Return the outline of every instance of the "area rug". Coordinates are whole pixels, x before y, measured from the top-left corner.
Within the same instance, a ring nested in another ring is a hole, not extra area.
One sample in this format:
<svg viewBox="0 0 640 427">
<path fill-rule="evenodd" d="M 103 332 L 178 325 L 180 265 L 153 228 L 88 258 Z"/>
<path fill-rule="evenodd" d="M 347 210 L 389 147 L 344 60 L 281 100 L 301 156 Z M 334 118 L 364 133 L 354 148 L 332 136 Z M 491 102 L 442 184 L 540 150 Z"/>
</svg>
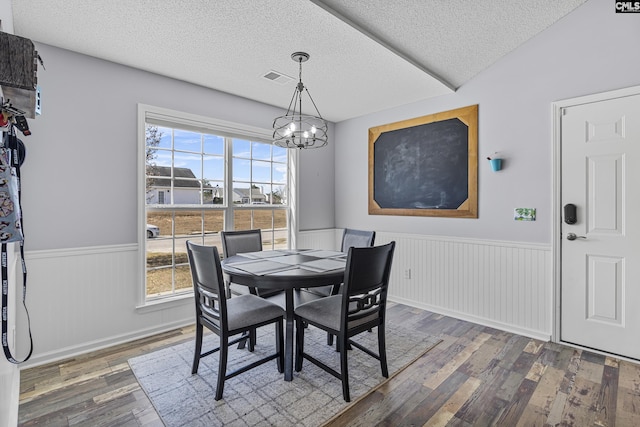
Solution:
<svg viewBox="0 0 640 427">
<path fill-rule="evenodd" d="M 191 341 L 128 360 L 132 370 L 166 426 L 319 426 L 351 404 L 343 400 L 340 381 L 309 362 L 304 360 L 302 372 L 294 372 L 293 382 L 285 382 L 282 374 L 278 373 L 275 360 L 226 381 L 222 400 L 214 401 L 218 361 L 218 352 L 201 359 L 198 375 L 190 375 L 195 343 Z M 386 335 L 389 372 L 390 376 L 395 374 L 439 343 L 437 338 L 418 332 L 409 321 L 401 325 L 388 322 Z M 384 381 L 377 360 L 354 348 L 349 351 L 349 377 L 351 400 L 355 401 Z M 229 369 L 256 360 L 273 351 L 274 327 L 259 328 L 256 348 L 253 353 L 233 347 L 229 352 Z M 311 327 L 305 331 L 305 350 L 334 368 L 339 369 L 339 353 L 326 344 L 326 333 Z M 377 349 L 377 331 L 356 336 L 355 341 L 373 349 Z M 218 337 L 209 333 L 204 340 L 203 349 L 211 348 L 217 344 Z"/>
</svg>

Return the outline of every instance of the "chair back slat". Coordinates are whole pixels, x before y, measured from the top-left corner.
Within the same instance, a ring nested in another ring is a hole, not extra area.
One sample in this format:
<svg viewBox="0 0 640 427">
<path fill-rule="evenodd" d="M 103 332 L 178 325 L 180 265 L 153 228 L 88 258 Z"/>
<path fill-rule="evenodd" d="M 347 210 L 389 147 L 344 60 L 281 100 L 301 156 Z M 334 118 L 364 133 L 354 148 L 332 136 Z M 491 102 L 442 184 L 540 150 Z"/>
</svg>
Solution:
<svg viewBox="0 0 640 427">
<path fill-rule="evenodd" d="M 349 298 L 349 307 L 348 314 L 351 315 L 365 310 L 369 310 L 375 308 L 380 305 L 381 301 L 382 290 L 380 288 L 376 290 L 369 293 L 359 295 L 351 296 Z"/>
<path fill-rule="evenodd" d="M 210 292 L 205 288 L 199 285 L 198 286 L 198 300 L 199 307 L 202 312 L 218 322 L 220 321 L 220 296 L 216 293 Z"/>
<path fill-rule="evenodd" d="M 220 231 L 223 251 L 225 257 L 228 258 L 237 254 L 241 253 L 262 251 L 262 246 L 261 229 L 256 229 L 254 230 L 232 231 Z"/>
<path fill-rule="evenodd" d="M 217 247 L 213 246 L 206 246 L 198 245 L 188 241 L 186 245 L 192 276 L 193 287 L 195 292 L 196 314 L 198 318 L 203 315 L 217 325 L 223 324 L 220 319 L 226 317 L 226 296 L 219 255 Z"/>
<path fill-rule="evenodd" d="M 369 247 L 374 245 L 375 237 L 375 231 L 368 231 L 352 229 L 348 228 L 344 230 L 342 241 L 341 250 L 346 253 L 350 247 Z"/>
</svg>

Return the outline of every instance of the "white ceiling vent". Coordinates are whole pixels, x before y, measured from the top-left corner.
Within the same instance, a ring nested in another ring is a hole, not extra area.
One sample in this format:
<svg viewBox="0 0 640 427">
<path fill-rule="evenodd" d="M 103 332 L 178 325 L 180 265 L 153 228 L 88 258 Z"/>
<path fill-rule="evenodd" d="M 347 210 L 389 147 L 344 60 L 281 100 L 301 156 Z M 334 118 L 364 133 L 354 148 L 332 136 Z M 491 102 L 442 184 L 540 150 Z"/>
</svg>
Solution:
<svg viewBox="0 0 640 427">
<path fill-rule="evenodd" d="M 272 70 L 269 71 L 265 73 L 264 73 L 263 77 L 274 82 L 278 83 L 283 85 L 290 81 L 291 81 L 295 80 L 291 77 L 276 71 Z"/>
</svg>

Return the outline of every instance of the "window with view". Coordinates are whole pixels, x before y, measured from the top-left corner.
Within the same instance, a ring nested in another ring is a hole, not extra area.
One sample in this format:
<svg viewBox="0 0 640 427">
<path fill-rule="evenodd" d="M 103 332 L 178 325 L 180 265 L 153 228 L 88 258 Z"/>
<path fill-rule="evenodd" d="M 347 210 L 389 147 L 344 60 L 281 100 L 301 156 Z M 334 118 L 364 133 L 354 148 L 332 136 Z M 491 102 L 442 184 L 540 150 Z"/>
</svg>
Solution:
<svg viewBox="0 0 640 427">
<path fill-rule="evenodd" d="M 264 141 L 256 140 L 241 133 L 216 132 L 215 126 L 202 128 L 185 123 L 185 119 L 178 117 L 174 123 L 165 116 L 161 121 L 148 112 L 145 118 L 145 182 L 146 256 L 145 299 L 171 296 L 190 291 L 192 284 L 186 252 L 186 241 L 190 240 L 201 244 L 216 245 L 221 253 L 220 230 L 261 229 L 264 249 L 287 248 L 289 239 L 288 220 L 289 214 L 288 151 Z"/>
</svg>

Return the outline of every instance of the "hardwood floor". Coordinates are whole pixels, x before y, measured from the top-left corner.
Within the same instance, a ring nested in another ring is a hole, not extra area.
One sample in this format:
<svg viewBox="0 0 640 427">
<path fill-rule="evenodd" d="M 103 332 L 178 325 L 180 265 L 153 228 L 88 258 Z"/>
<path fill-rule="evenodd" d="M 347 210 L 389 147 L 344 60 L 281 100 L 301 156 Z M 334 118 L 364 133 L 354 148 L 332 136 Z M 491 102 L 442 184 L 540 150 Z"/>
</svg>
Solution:
<svg viewBox="0 0 640 427">
<path fill-rule="evenodd" d="M 419 316 L 423 331 L 442 338 L 441 343 L 410 366 L 329 422 L 326 426 L 490 426 L 640 426 L 640 365 L 556 344 L 543 342 L 394 303 L 388 309 L 388 318 L 398 321 L 410 316 Z M 42 425 L 51 426 L 162 426 L 161 422 L 128 366 L 127 361 L 131 357 L 193 338 L 193 328 L 189 327 L 53 364 L 21 371 L 21 397 L 18 422 L 22 426 Z"/>
</svg>

